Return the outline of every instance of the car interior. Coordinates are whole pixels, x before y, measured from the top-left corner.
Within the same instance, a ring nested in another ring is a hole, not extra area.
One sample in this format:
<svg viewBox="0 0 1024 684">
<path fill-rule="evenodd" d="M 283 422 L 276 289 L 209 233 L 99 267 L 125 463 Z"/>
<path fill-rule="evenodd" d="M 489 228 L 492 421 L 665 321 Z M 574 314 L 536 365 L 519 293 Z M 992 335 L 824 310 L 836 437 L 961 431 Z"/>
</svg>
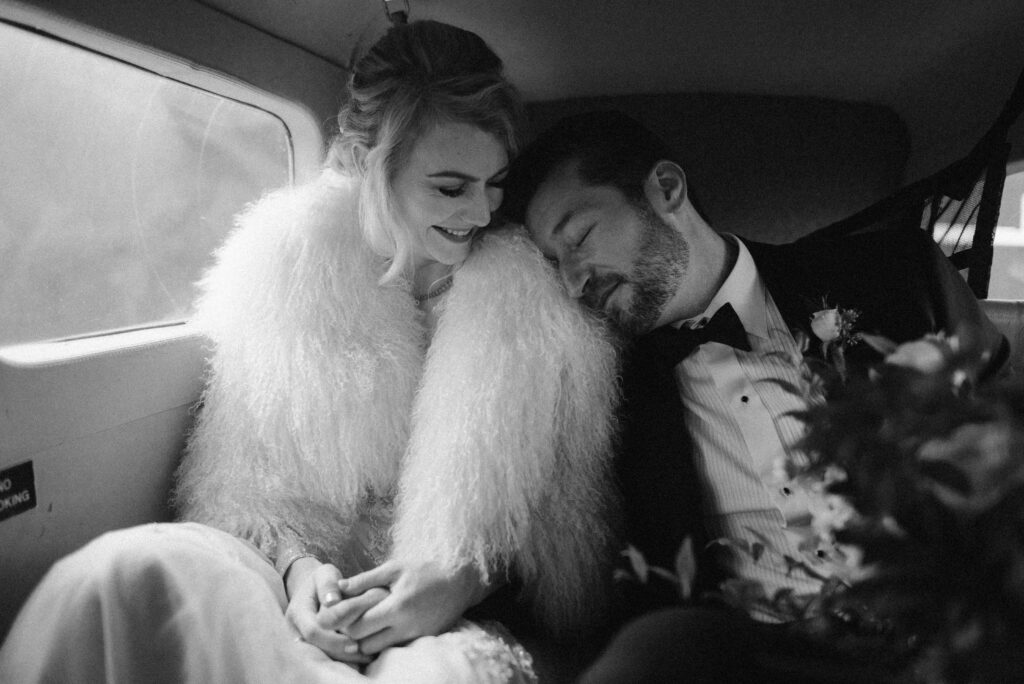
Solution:
<svg viewBox="0 0 1024 684">
<path fill-rule="evenodd" d="M 618 108 L 650 126 L 675 147 L 713 227 L 763 242 L 786 243 L 820 229 L 862 230 L 907 217 L 927 228 L 959 268 L 1011 346 L 1010 368 L 1024 372 L 1024 116 L 1024 4 L 1017 0 L 906 0 L 896 3 L 795 0 L 773 3 L 750 0 L 515 0 L 507 2 L 436 0 L 0 0 L 0 465 L 0 638 L 50 564 L 105 531 L 171 518 L 167 497 L 204 383 L 205 340 L 188 323 L 195 285 L 241 209 L 276 187 L 313 178 L 320 170 L 351 65 L 395 20 L 435 19 L 475 31 L 498 53 L 527 104 L 528 138 L 569 113 Z"/>
</svg>

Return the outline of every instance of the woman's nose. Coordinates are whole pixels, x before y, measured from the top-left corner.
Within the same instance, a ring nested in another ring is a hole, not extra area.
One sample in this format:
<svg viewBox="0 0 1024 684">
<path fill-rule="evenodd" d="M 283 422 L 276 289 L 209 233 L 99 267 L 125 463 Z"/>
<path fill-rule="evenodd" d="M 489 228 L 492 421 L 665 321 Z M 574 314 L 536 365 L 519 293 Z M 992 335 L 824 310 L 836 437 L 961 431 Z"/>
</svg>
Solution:
<svg viewBox="0 0 1024 684">
<path fill-rule="evenodd" d="M 492 205 L 492 201 L 486 191 L 468 192 L 466 205 L 463 210 L 463 220 L 474 226 L 481 227 L 488 225 L 490 222 L 492 209 L 496 208 L 496 204 Z"/>
</svg>

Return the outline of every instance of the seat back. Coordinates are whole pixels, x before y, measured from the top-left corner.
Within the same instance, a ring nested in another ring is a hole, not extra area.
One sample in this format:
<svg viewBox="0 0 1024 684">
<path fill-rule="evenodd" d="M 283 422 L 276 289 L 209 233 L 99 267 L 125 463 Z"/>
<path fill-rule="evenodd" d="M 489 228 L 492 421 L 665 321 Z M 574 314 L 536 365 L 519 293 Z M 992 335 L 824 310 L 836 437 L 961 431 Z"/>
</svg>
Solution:
<svg viewBox="0 0 1024 684">
<path fill-rule="evenodd" d="M 980 303 L 983 310 L 996 327 L 1006 336 L 1010 345 L 1010 357 L 1008 363 L 1009 368 L 1016 374 L 1024 373 L 1024 301 L 1004 300 L 982 300 Z"/>
</svg>

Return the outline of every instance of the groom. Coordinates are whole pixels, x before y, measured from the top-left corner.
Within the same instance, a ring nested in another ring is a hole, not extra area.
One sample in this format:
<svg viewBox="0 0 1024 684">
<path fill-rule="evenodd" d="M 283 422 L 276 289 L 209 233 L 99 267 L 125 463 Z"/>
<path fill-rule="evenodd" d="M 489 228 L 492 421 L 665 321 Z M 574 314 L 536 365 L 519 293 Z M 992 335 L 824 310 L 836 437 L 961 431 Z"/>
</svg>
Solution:
<svg viewBox="0 0 1024 684">
<path fill-rule="evenodd" d="M 1000 367 L 1007 353 L 1006 342 L 985 317 L 962 279 L 923 231 L 892 231 L 835 239 L 812 236 L 785 246 L 759 244 L 716 232 L 700 213 L 684 171 L 658 137 L 621 113 L 596 112 L 568 118 L 540 136 L 516 161 L 507 188 L 506 209 L 526 226 L 543 253 L 556 264 L 567 290 L 632 339 L 624 373 L 624 434 L 617 470 L 625 504 L 626 538 L 651 564 L 672 569 L 679 546 L 688 538 L 697 556 L 697 584 L 710 588 L 726 577 L 759 581 L 770 595 L 781 589 L 814 594 L 822 579 L 792 571 L 774 556 L 703 551 L 711 538 L 760 539 L 825 573 L 835 549 L 798 547 L 810 517 L 806 499 L 778 479 L 776 465 L 793 454 L 803 426 L 791 414 L 807 407 L 802 398 L 784 388 L 800 382 L 798 368 L 779 360 L 799 353 L 801 335 L 816 341 L 809 324 L 815 311 L 836 307 L 859 312 L 856 330 L 882 334 L 898 343 L 966 323 L 976 325 L 991 356 L 990 370 Z M 590 681 L 873 681 L 884 675 L 789 634 L 783 625 L 766 625 L 769 615 L 702 607 L 652 611 L 679 601 L 667 590 L 664 595 L 638 594 L 630 601 L 647 613 L 624 628 L 583 680 Z M 867 344 L 848 348 L 849 363 L 874 360 Z M 779 662 L 798 663 L 798 676 L 777 670 Z"/>
</svg>

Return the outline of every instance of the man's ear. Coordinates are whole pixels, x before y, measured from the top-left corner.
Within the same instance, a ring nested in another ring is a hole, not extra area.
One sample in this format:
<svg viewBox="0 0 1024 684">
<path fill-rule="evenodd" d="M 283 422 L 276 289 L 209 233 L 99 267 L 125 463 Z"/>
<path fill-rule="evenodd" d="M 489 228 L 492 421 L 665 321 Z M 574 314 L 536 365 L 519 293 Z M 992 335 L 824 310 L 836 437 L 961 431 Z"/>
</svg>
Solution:
<svg viewBox="0 0 1024 684">
<path fill-rule="evenodd" d="M 645 194 L 655 211 L 661 213 L 674 213 L 680 208 L 687 198 L 687 183 L 685 173 L 679 165 L 667 160 L 660 160 L 652 168 L 644 182 Z"/>
</svg>

